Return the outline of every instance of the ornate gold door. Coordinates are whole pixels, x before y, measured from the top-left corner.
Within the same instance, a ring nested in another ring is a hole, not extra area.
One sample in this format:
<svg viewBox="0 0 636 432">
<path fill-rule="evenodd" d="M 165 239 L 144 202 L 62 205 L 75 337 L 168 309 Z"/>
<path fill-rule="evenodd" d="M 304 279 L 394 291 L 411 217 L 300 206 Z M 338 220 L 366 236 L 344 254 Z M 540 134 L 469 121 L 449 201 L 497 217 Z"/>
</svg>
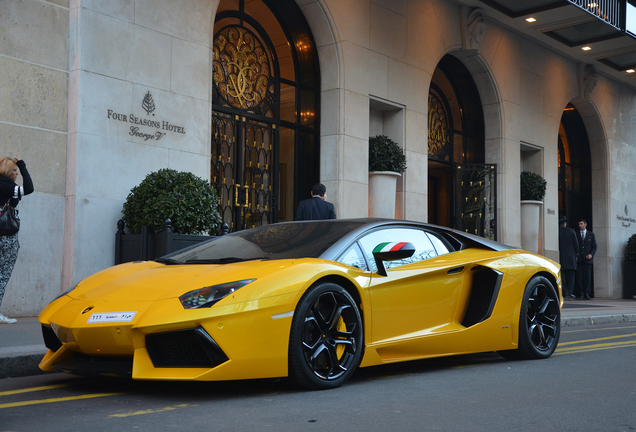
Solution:
<svg viewBox="0 0 636 432">
<path fill-rule="evenodd" d="M 496 209 L 497 205 L 496 198 L 496 164 L 455 164 L 454 169 L 455 184 L 454 193 L 456 200 L 455 209 L 454 228 L 463 231 L 493 240 L 497 240 Z"/>
<path fill-rule="evenodd" d="M 216 34 L 214 44 L 214 100 L 222 105 L 240 110 L 224 112 L 223 107 L 213 113 L 212 131 L 211 180 L 220 195 L 219 205 L 223 220 L 233 231 L 271 223 L 274 204 L 273 186 L 274 182 L 273 157 L 277 142 L 273 121 L 275 105 L 275 88 L 272 75 L 271 56 L 261 39 L 251 30 L 242 26 L 227 26 Z"/>
<path fill-rule="evenodd" d="M 293 219 L 295 203 L 305 198 L 314 183 L 319 180 L 319 111 L 320 79 L 317 51 L 307 23 L 301 11 L 293 0 L 220 0 L 214 24 L 212 108 L 211 171 L 210 180 L 220 195 L 219 210 L 232 231 Z"/>
<path fill-rule="evenodd" d="M 211 179 L 219 194 L 221 215 L 232 231 L 264 225 L 272 222 L 272 210 L 274 204 L 273 183 L 273 153 L 277 137 L 274 125 L 256 121 L 251 121 L 242 116 L 219 113 L 215 113 L 213 123 Z"/>
</svg>

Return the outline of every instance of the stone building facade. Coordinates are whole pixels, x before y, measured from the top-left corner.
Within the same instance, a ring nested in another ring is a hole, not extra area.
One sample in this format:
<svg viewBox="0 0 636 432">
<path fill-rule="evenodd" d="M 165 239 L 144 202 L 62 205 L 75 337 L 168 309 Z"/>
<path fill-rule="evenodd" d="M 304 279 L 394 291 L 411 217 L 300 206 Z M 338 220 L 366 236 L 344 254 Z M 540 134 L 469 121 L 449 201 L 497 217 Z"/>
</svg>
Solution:
<svg viewBox="0 0 636 432">
<path fill-rule="evenodd" d="M 560 31 L 556 23 L 588 24 L 598 19 L 574 5 L 566 9 L 533 8 L 540 20 L 534 25 L 500 6 L 509 2 L 464 0 L 0 0 L 0 154 L 25 159 L 37 190 L 20 204 L 22 223 L 20 255 L 1 308 L 4 314 L 34 316 L 51 300 L 83 278 L 113 264 L 116 226 L 126 196 L 148 173 L 163 168 L 190 171 L 221 188 L 219 139 L 236 112 L 246 112 L 239 127 L 255 131 L 254 148 L 273 144 L 267 172 L 258 171 L 259 184 L 277 190 L 258 203 L 259 224 L 292 219 L 296 203 L 307 196 L 312 182 L 324 182 L 339 218 L 368 216 L 368 138 L 376 134 L 388 135 L 404 149 L 409 167 L 398 183 L 396 217 L 473 229 L 512 246 L 521 246 L 520 171 L 535 171 L 547 180 L 538 245 L 540 254 L 558 260 L 558 217 L 587 218 L 599 244 L 594 269 L 594 295 L 605 299 L 622 297 L 622 266 L 625 242 L 636 230 L 636 195 L 632 192 L 636 176 L 631 164 L 636 160 L 636 83 L 629 74 L 575 48 L 548 41 L 546 34 Z M 215 68 L 230 67 L 219 58 L 219 35 L 233 26 L 243 26 L 256 36 L 277 81 L 260 95 L 272 103 L 271 116 L 261 107 L 257 113 L 251 93 L 241 102 L 237 83 L 221 88 Z M 463 191 L 455 180 L 462 164 L 494 167 L 485 178 L 493 180 L 487 212 L 463 225 L 459 221 L 468 210 L 458 202 L 477 192 Z M 631 44 L 614 39 L 603 50 L 622 56 L 630 55 Z M 442 137 L 441 144 L 454 143 L 449 153 L 433 153 L 431 143 Z M 540 19 L 552 14 L 551 29 Z"/>
</svg>

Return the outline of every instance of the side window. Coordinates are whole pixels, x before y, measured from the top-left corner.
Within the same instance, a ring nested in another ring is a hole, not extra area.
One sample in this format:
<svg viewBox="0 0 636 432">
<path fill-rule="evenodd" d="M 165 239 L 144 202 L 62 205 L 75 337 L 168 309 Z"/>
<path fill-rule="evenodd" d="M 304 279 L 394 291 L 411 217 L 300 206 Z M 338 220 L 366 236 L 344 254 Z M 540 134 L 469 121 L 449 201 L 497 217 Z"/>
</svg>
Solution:
<svg viewBox="0 0 636 432">
<path fill-rule="evenodd" d="M 384 263 L 387 269 L 425 260 L 437 256 L 436 251 L 431 241 L 425 232 L 421 230 L 408 228 L 391 228 L 374 231 L 359 240 L 359 242 L 370 265 L 372 271 L 377 271 L 374 258 L 372 252 L 377 245 L 386 242 L 410 242 L 415 246 L 416 250 L 414 254 L 409 258 L 396 261 L 388 261 Z"/>
<path fill-rule="evenodd" d="M 354 243 L 337 261 L 342 263 L 348 265 L 358 268 L 362 270 L 368 270 L 364 257 L 357 243 Z"/>
<path fill-rule="evenodd" d="M 441 255 L 449 253 L 450 251 L 449 247 L 439 238 L 434 234 L 432 233 L 427 233 L 428 236 L 436 249 L 437 255 Z"/>
</svg>

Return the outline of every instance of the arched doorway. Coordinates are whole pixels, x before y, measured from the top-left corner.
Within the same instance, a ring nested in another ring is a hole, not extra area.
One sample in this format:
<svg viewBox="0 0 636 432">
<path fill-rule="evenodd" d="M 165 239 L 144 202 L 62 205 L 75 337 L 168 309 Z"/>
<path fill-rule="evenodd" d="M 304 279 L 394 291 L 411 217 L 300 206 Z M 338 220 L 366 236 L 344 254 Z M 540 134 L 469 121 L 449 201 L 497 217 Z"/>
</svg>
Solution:
<svg viewBox="0 0 636 432">
<path fill-rule="evenodd" d="M 576 228 L 576 224 L 579 219 L 586 219 L 591 230 L 593 226 L 591 159 L 590 145 L 584 122 L 578 110 L 572 105 L 568 104 L 563 113 L 559 129 L 558 145 L 559 201 L 559 217 L 567 216 L 571 227 Z"/>
<path fill-rule="evenodd" d="M 293 219 L 295 205 L 319 178 L 319 112 L 320 78 L 317 51 L 306 20 L 294 0 L 221 0 L 215 17 L 213 51 L 213 86 L 211 168 L 210 180 L 217 189 L 220 199 L 219 209 L 223 219 L 232 231 Z"/>
<path fill-rule="evenodd" d="M 586 219 L 588 229 L 593 230 L 592 181 L 592 166 L 590 144 L 584 121 L 578 110 L 572 104 L 568 104 L 563 112 L 559 127 L 558 146 L 558 183 L 559 217 L 568 216 L 568 226 L 578 231 L 577 223 L 581 219 Z M 592 269 L 591 296 L 595 297 L 594 282 L 594 269 Z"/>
<path fill-rule="evenodd" d="M 446 55 L 440 62 L 433 75 L 429 93 L 428 156 L 428 222 L 450 227 L 496 240 L 496 165 L 485 163 L 485 147 L 484 118 L 479 93 L 469 71 L 460 60 L 451 55 Z"/>
</svg>

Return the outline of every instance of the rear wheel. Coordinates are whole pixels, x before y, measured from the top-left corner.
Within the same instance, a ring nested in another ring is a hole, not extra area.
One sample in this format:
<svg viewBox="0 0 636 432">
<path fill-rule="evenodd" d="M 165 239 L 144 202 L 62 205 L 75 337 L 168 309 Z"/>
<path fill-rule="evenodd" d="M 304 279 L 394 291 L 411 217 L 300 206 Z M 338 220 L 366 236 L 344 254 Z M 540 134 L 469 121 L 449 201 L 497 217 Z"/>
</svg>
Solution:
<svg viewBox="0 0 636 432">
<path fill-rule="evenodd" d="M 518 349 L 498 352 L 504 357 L 511 359 L 541 359 L 550 357 L 556 349 L 560 335 L 560 314 L 559 299 L 555 289 L 549 280 L 542 276 L 536 276 L 530 280 L 525 290 L 522 305 L 519 324 L 519 334 Z"/>
<path fill-rule="evenodd" d="M 363 326 L 361 317 L 357 304 L 346 290 L 337 284 L 326 282 L 310 288 L 301 299 L 294 313 L 291 329 L 289 348 L 289 375 L 299 386 L 309 389 L 326 389 L 338 387 L 350 378 L 360 363 L 364 351 Z"/>
</svg>

